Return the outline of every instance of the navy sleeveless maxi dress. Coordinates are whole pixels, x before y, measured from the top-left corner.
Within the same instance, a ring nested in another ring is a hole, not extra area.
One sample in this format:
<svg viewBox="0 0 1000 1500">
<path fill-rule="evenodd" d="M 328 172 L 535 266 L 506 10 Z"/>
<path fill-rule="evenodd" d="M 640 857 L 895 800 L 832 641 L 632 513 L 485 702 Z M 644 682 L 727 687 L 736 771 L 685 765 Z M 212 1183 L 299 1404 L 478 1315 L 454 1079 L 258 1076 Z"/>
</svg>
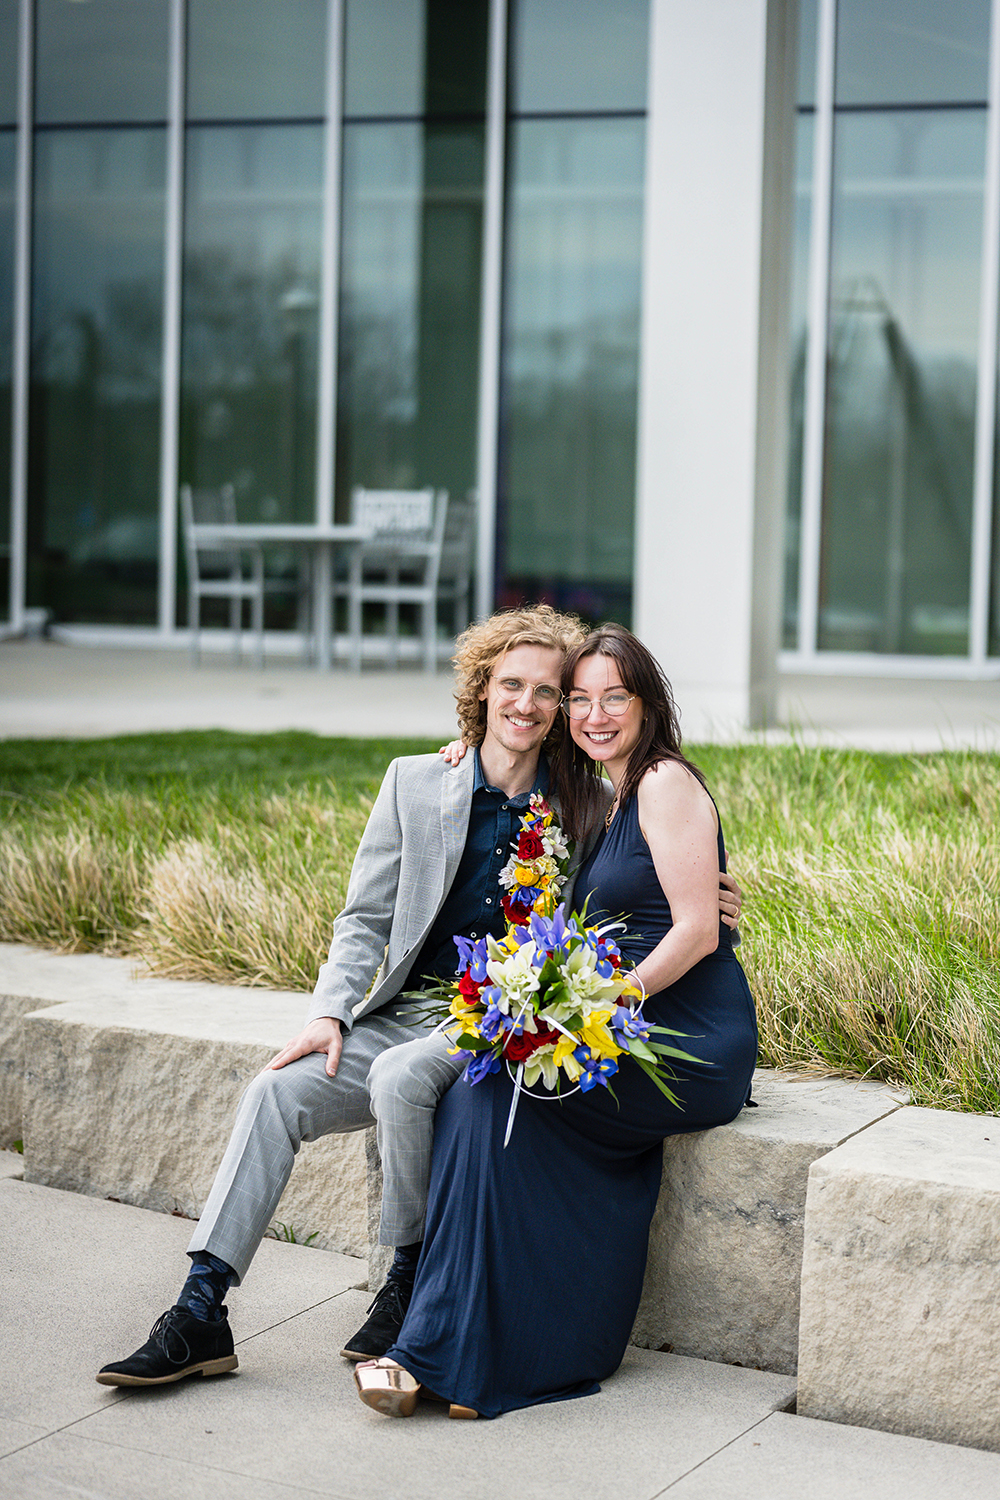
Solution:
<svg viewBox="0 0 1000 1500">
<path fill-rule="evenodd" d="M 659 1193 L 663 1137 L 726 1123 L 736 1116 L 747 1099 L 758 1047 L 754 1005 L 727 928 L 720 922 L 719 947 L 671 986 L 644 1002 L 645 1017 L 685 1034 L 675 1044 L 699 1058 L 698 1063 L 672 1063 L 681 1109 L 671 1105 L 639 1068 L 624 1058 L 611 1081 L 618 1102 L 603 1088 L 542 1101 L 521 1095 L 509 1145 L 502 1146 L 513 1089 L 505 1069 L 472 1086 L 461 1076 L 440 1101 L 436 1123 L 426 1234 L 408 1314 L 390 1354 L 432 1392 L 489 1416 L 539 1403 L 592 1394 L 621 1362 L 637 1310 L 645 1267 L 649 1226 Z M 578 907 L 590 891 L 589 914 L 627 915 L 629 932 L 619 943 L 632 963 L 647 955 L 671 926 L 670 912 L 638 821 L 637 799 L 633 796 L 616 816 L 577 879 Z M 725 868 L 724 844 L 719 830 L 720 871 Z"/>
</svg>

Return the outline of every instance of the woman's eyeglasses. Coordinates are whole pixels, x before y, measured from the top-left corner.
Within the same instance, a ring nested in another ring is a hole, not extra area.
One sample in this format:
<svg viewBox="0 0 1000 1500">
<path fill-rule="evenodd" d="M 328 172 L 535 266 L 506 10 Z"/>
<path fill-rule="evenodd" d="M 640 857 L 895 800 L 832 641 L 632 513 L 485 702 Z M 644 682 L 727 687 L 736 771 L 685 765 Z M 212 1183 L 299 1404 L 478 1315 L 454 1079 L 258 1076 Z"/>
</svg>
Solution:
<svg viewBox="0 0 1000 1500">
<path fill-rule="evenodd" d="M 596 701 L 603 712 L 609 716 L 618 717 L 624 714 L 635 696 L 620 690 L 607 692 Z M 591 712 L 596 702 L 583 694 L 572 692 L 563 699 L 562 707 L 570 719 L 585 719 Z"/>
</svg>

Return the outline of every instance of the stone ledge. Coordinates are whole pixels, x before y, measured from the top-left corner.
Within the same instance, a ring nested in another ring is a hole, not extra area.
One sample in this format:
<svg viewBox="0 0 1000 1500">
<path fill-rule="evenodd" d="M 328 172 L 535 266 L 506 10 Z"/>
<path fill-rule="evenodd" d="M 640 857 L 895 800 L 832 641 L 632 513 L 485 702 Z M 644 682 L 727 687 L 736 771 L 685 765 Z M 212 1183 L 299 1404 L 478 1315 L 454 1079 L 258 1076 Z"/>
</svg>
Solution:
<svg viewBox="0 0 1000 1500">
<path fill-rule="evenodd" d="M 12 944 L 0 948 L 0 990 L 9 992 L 3 1010 L 8 1025 L 23 1028 L 23 1131 L 25 1180 L 197 1218 L 230 1134 L 235 1106 L 243 1087 L 301 1024 L 308 998 L 301 994 L 133 977 L 132 963 L 93 955 L 64 957 L 11 951 Z M 315 1233 L 313 1245 L 357 1256 L 367 1255 L 364 1139 L 359 1135 L 328 1138 L 305 1146 L 275 1216 L 302 1240 Z M 37 995 L 11 994 L 16 988 L 50 991 L 44 1010 Z M 33 983 L 9 971 L 17 964 L 36 975 Z"/>
<path fill-rule="evenodd" d="M 802 1415 L 1000 1452 L 1000 1118 L 910 1107 L 897 1112 L 814 1164 L 809 1174 L 803 1267 L 798 1410 Z"/>
<path fill-rule="evenodd" d="M 757 1109 L 745 1109 L 732 1124 L 707 1131 L 667 1139 L 660 1195 L 652 1227 L 647 1275 L 632 1339 L 640 1345 L 785 1373 L 795 1373 L 797 1361 L 799 1290 L 808 1173 L 812 1162 L 905 1103 L 905 1096 L 881 1084 L 833 1078 L 817 1079 L 758 1069 L 752 1086 Z"/>
</svg>

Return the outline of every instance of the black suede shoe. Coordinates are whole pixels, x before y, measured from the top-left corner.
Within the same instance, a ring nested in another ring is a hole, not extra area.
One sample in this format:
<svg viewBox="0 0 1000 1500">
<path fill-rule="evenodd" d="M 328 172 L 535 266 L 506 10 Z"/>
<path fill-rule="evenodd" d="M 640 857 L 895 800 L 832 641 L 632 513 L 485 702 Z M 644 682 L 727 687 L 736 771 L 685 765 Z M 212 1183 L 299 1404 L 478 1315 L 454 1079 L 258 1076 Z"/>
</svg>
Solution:
<svg viewBox="0 0 1000 1500">
<path fill-rule="evenodd" d="M 340 1351 L 342 1356 L 351 1360 L 364 1360 L 383 1356 L 396 1341 L 401 1329 L 413 1290 L 413 1283 L 389 1278 L 367 1310 L 370 1315 L 365 1323 Z"/>
<path fill-rule="evenodd" d="M 191 1374 L 212 1375 L 237 1369 L 238 1363 L 227 1315 L 220 1322 L 210 1323 L 194 1318 L 185 1308 L 175 1305 L 162 1315 L 153 1326 L 148 1341 L 126 1360 L 104 1366 L 96 1377 L 98 1383 L 114 1386 L 135 1386 L 158 1385 L 177 1381 Z"/>
</svg>

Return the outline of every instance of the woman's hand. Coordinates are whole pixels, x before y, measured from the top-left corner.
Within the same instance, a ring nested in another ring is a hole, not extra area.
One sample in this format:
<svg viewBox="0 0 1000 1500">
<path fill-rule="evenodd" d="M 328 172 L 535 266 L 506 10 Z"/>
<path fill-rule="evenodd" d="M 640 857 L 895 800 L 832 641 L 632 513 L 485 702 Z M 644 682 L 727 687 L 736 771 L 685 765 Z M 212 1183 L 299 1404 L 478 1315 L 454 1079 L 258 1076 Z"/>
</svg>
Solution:
<svg viewBox="0 0 1000 1500">
<path fill-rule="evenodd" d="M 447 745 L 439 748 L 438 754 L 452 767 L 458 766 L 469 748 L 461 738 L 450 741 Z"/>
<path fill-rule="evenodd" d="M 719 896 L 720 918 L 727 927 L 734 929 L 738 926 L 743 902 L 743 894 L 736 881 L 730 873 L 726 872 L 719 875 Z"/>
</svg>

